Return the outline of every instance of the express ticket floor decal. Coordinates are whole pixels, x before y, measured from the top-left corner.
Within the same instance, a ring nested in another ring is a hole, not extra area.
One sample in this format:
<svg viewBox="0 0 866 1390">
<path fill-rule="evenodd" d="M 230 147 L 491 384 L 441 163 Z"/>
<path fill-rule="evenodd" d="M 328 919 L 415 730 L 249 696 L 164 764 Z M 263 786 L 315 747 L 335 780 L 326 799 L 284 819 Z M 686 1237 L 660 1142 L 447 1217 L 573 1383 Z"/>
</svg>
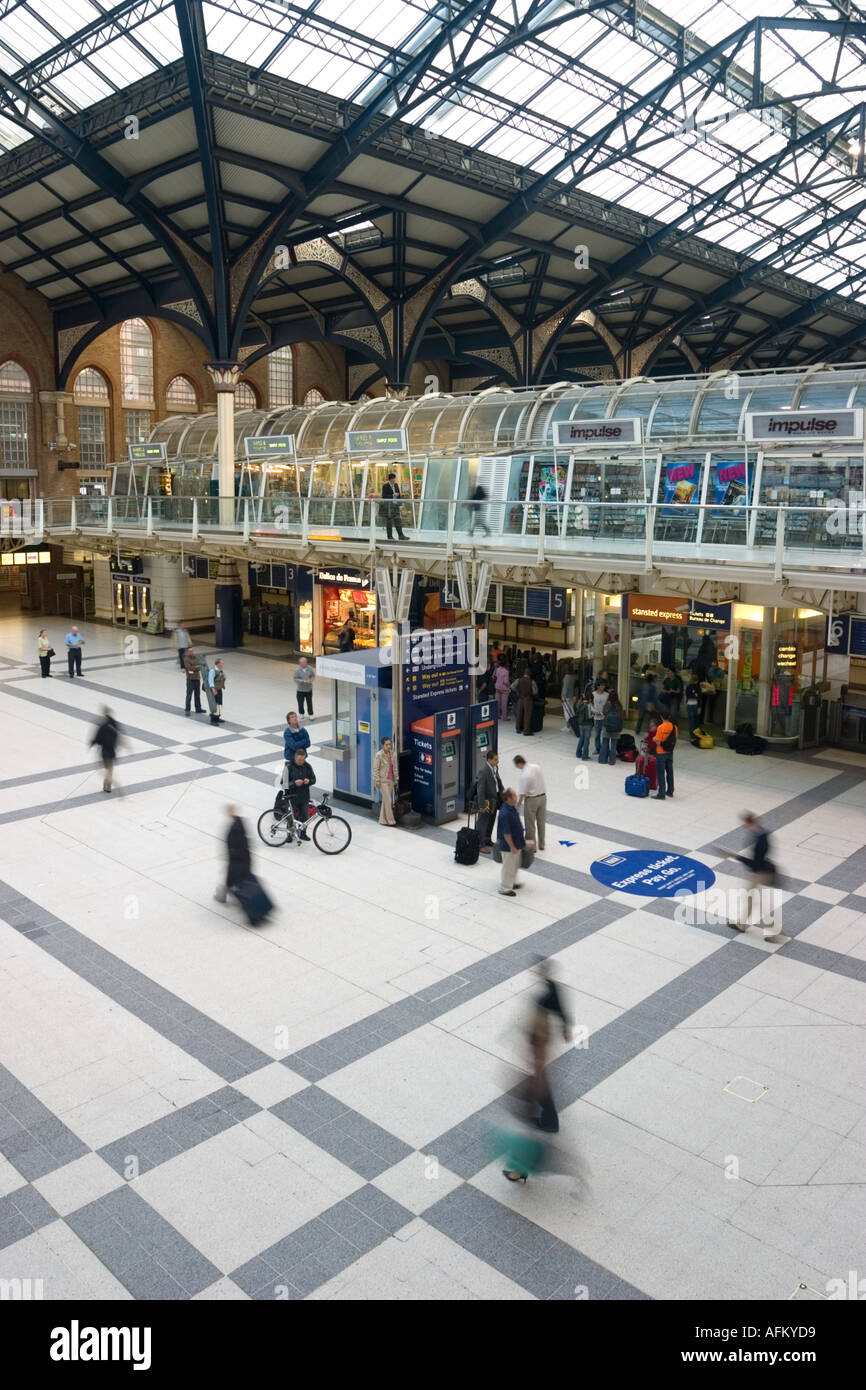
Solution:
<svg viewBox="0 0 866 1390">
<path fill-rule="evenodd" d="M 715 881 L 715 874 L 709 867 L 692 858 L 663 851 L 630 850 L 614 853 L 593 862 L 589 869 L 594 878 L 609 887 L 624 892 L 645 896 L 662 897 L 701 892 L 711 887 Z"/>
</svg>

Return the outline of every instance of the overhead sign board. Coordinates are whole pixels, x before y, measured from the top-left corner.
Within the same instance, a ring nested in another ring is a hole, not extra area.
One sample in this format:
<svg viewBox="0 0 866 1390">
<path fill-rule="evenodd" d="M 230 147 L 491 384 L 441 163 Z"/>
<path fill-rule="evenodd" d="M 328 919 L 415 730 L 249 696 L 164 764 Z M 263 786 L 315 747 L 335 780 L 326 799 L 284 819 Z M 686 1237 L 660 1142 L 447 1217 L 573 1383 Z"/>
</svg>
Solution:
<svg viewBox="0 0 866 1390">
<path fill-rule="evenodd" d="M 746 417 L 746 441 L 751 442 L 765 442 L 795 444 L 833 443 L 843 441 L 856 441 L 862 444 L 864 437 L 864 411 L 860 408 L 839 410 L 788 410 L 748 413 Z"/>
<path fill-rule="evenodd" d="M 316 584 L 362 590 L 366 590 L 372 587 L 371 576 L 358 570 L 337 568 L 333 569 L 317 569 L 315 579 Z"/>
<path fill-rule="evenodd" d="M 245 452 L 247 459 L 257 459 L 275 457 L 295 457 L 295 435 L 265 435 L 263 436 L 247 436 L 244 440 Z"/>
<path fill-rule="evenodd" d="M 128 461 L 133 462 L 166 462 L 166 443 L 141 443 L 128 445 Z"/>
<path fill-rule="evenodd" d="M 396 428 L 394 429 L 364 430 L 354 430 L 346 432 L 346 452 L 351 453 L 408 453 L 408 437 L 406 428 Z"/>
<path fill-rule="evenodd" d="M 627 445 L 639 445 L 642 441 L 642 420 L 637 417 L 616 417 L 602 420 L 580 420 L 556 421 L 553 427 L 555 447 L 572 449 L 586 447 L 594 447 L 604 449 Z"/>
</svg>

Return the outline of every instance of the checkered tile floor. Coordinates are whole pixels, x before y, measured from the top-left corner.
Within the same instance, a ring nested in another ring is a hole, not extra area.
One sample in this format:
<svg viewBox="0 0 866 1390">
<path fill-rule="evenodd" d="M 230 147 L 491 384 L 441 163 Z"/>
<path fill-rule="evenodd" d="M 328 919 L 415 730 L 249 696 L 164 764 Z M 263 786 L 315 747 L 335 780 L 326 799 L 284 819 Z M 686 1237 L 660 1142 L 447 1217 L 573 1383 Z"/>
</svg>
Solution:
<svg viewBox="0 0 866 1390">
<path fill-rule="evenodd" d="M 224 804 L 239 804 L 250 828 L 271 799 L 292 672 L 273 644 L 228 654 L 224 729 L 183 713 L 183 679 L 161 638 L 141 637 L 141 663 L 123 660 L 122 635 L 93 626 L 81 682 L 34 676 L 31 622 L 0 620 L 0 700 L 5 738 L 0 794 L 0 1278 L 42 1278 L 46 1299 L 783 1299 L 803 1285 L 818 1292 L 866 1263 L 866 1050 L 866 759 L 832 752 L 750 759 L 680 748 L 675 799 L 660 805 L 623 797 L 624 769 L 589 764 L 589 786 L 575 785 L 573 747 L 556 710 L 532 745 L 503 730 L 503 768 L 518 750 L 542 763 L 548 786 L 548 841 L 517 900 L 500 898 L 494 864 L 455 865 L 452 828 L 390 831 L 354 808 L 352 847 L 332 862 L 309 845 L 256 852 L 256 867 L 280 909 L 270 925 L 251 932 L 236 907 L 212 899 L 223 865 Z M 739 845 L 738 813 L 748 805 L 765 819 L 782 873 L 783 946 L 731 932 L 702 895 L 683 904 L 610 891 L 590 876 L 592 861 L 619 848 L 680 850 L 713 867 L 721 894 L 736 895 L 743 877 L 718 849 Z M 517 1187 L 505 1183 L 490 1135 L 501 1121 L 500 1098 L 526 1064 L 520 1039 L 540 955 L 552 958 L 577 1030 L 574 1046 L 559 1045 L 552 1078 L 562 1121 L 550 1173 Z M 108 702 L 126 732 L 117 794 L 105 796 L 87 744 L 95 715 Z M 330 731 L 328 693 L 322 681 L 310 727 L 313 746 Z M 324 786 L 331 765 L 312 756 Z"/>
</svg>

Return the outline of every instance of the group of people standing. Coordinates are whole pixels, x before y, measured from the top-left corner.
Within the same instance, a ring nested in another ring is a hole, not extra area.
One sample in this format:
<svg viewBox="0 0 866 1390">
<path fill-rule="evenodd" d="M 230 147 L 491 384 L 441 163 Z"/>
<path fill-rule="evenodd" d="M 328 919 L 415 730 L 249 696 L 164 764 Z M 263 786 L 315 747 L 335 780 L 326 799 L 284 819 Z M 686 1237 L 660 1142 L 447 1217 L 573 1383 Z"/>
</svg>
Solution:
<svg viewBox="0 0 866 1390">
<path fill-rule="evenodd" d="M 718 690 L 710 677 L 712 673 L 701 665 L 680 673 L 671 667 L 660 673 L 650 666 L 642 668 L 637 698 L 638 715 L 636 733 L 640 733 L 643 722 L 653 715 L 676 722 L 684 700 L 690 736 L 710 718 L 712 704 Z"/>
<path fill-rule="evenodd" d="M 588 681 L 569 721 L 569 726 L 577 736 L 576 757 L 588 762 L 593 738 L 595 751 L 599 764 L 615 765 L 620 756 L 635 762 L 634 739 L 623 735 L 624 711 L 608 672 L 602 671 L 597 677 Z M 676 723 L 656 711 L 653 704 L 643 710 L 648 722 L 646 734 L 639 751 L 643 759 L 653 759 L 658 781 L 656 799 L 663 800 L 674 795 L 673 757 L 678 735 Z M 639 737 L 642 721 L 640 713 L 635 733 Z M 630 746 L 630 755 L 623 747 L 624 742 Z"/>
<path fill-rule="evenodd" d="M 477 807 L 476 827 L 479 833 L 481 854 L 492 855 L 494 850 L 493 831 L 496 827 L 495 847 L 503 859 L 499 892 L 507 896 L 516 896 L 516 890 L 523 885 L 516 877 L 526 849 L 545 851 L 547 793 L 543 771 L 537 763 L 530 763 L 520 754 L 512 759 L 517 772 L 518 788 L 505 788 L 499 769 L 499 752 L 489 751 L 469 796 Z M 525 820 L 519 816 L 522 808 Z"/>
<path fill-rule="evenodd" d="M 548 686 L 553 676 L 554 660 L 551 655 L 538 652 L 535 648 L 515 653 L 511 662 L 506 652 L 494 647 L 487 662 L 486 669 L 479 680 L 477 698 L 482 700 L 495 698 L 500 722 L 504 722 L 509 716 L 510 701 L 513 701 L 515 716 L 515 732 L 529 737 L 542 729 Z"/>
<path fill-rule="evenodd" d="M 82 647 L 86 642 L 77 626 L 73 625 L 64 639 L 67 653 L 68 675 L 70 679 L 82 676 Z M 44 628 L 39 630 L 37 638 L 37 652 L 42 678 L 52 678 L 51 661 L 55 655 L 55 651 L 47 634 L 47 630 Z"/>
</svg>

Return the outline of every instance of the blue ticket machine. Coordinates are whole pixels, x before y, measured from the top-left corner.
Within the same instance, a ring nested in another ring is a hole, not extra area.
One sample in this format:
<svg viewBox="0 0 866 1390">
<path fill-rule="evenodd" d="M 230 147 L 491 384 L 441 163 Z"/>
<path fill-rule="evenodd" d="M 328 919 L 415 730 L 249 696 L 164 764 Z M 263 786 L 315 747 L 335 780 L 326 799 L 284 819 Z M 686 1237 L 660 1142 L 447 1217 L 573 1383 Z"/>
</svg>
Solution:
<svg viewBox="0 0 866 1390">
<path fill-rule="evenodd" d="M 466 795 L 468 799 L 479 772 L 484 765 L 488 754 L 498 749 L 498 713 L 495 699 L 470 706 L 468 713 L 468 735 L 465 741 L 465 754 L 466 760 L 465 781 Z"/>
<path fill-rule="evenodd" d="M 410 725 L 413 758 L 412 781 L 412 808 L 437 824 L 459 817 L 462 813 L 465 795 L 465 743 L 467 732 L 467 709 L 439 711 Z"/>
</svg>

